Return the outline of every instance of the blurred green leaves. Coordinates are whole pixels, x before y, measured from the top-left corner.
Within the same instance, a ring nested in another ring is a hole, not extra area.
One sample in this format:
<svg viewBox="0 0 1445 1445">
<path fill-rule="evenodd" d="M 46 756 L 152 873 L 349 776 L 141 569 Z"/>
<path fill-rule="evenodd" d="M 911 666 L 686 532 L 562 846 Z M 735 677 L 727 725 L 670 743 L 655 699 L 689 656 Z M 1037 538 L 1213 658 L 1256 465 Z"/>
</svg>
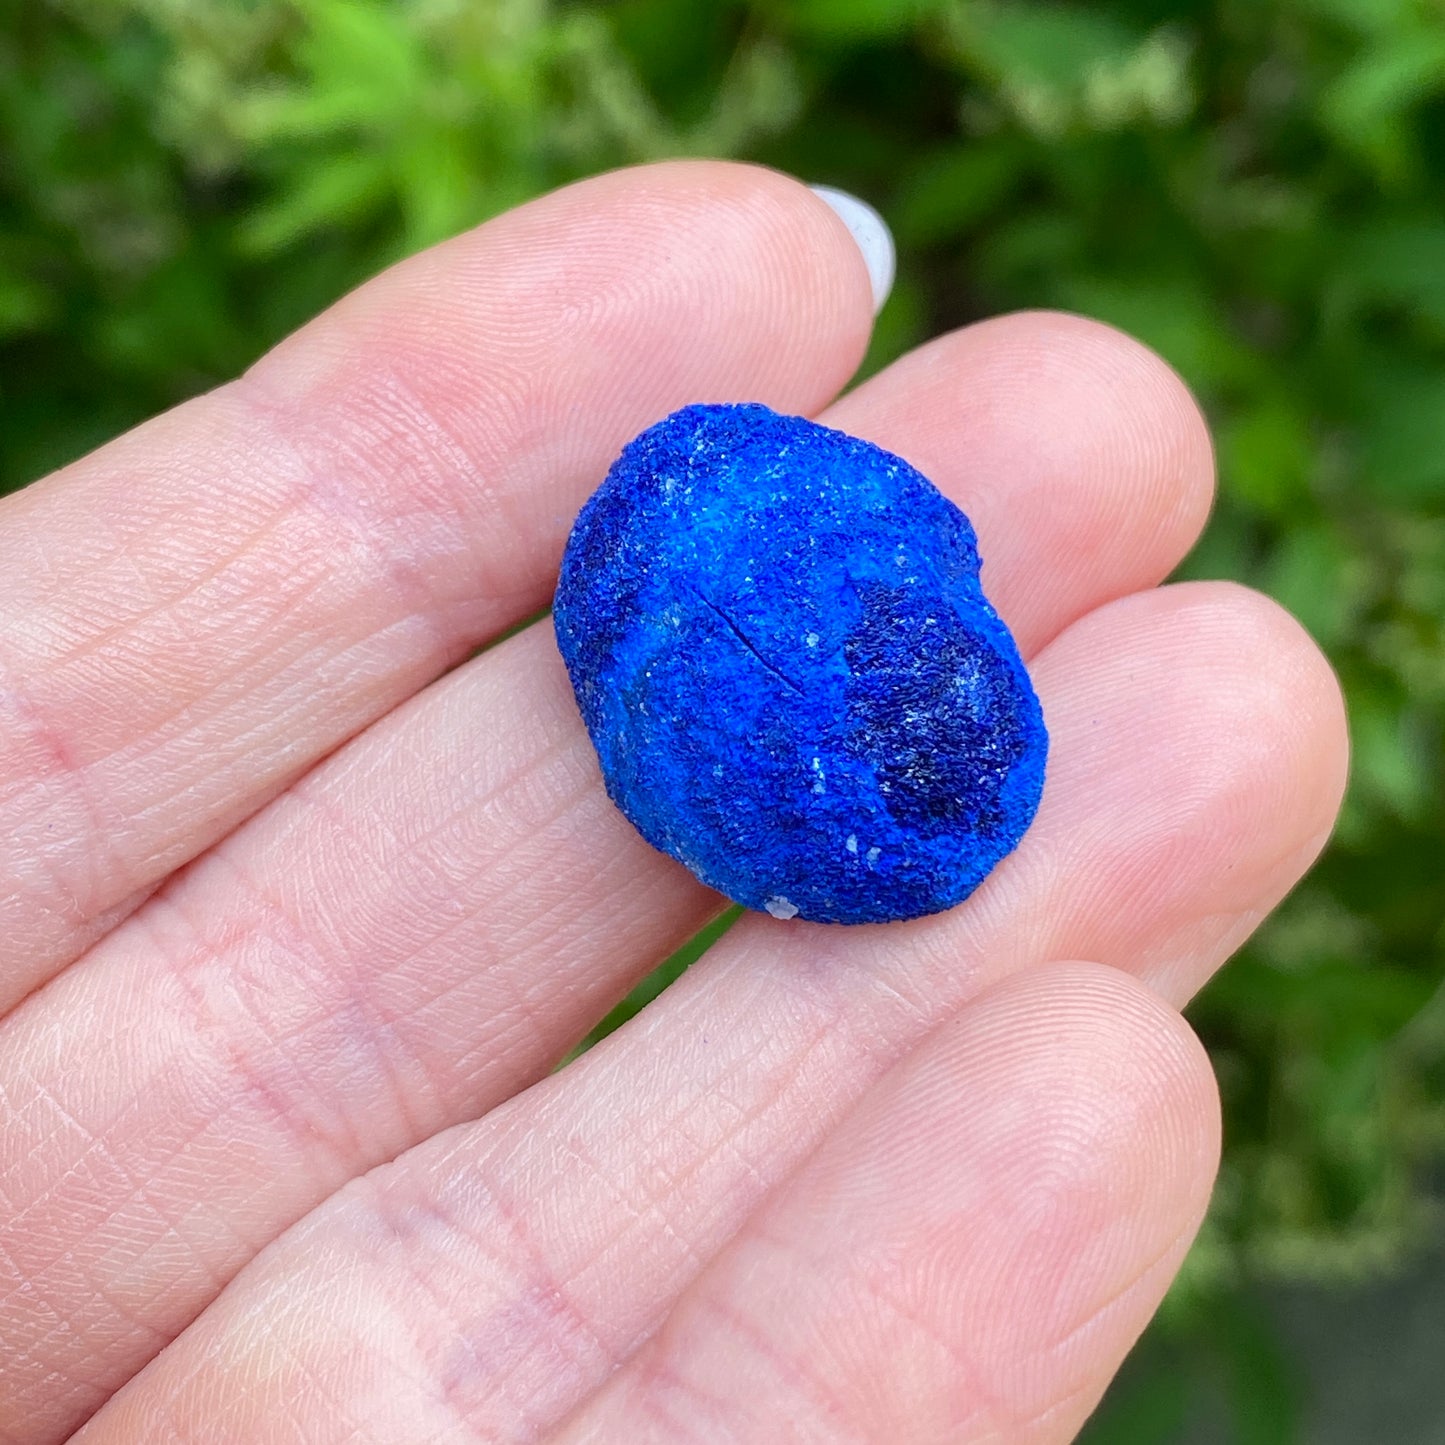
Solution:
<svg viewBox="0 0 1445 1445">
<path fill-rule="evenodd" d="M 273 340 L 383 263 L 568 179 L 610 165 L 681 154 L 741 155 L 854 189 L 881 205 L 898 232 L 902 271 L 866 363 L 873 370 L 928 333 L 1006 307 L 1058 304 L 1112 320 L 1156 346 L 1194 385 L 1218 437 L 1222 497 L 1190 574 L 1233 576 L 1274 594 L 1327 646 L 1346 684 L 1355 744 L 1354 782 L 1339 837 L 1318 872 L 1200 1001 L 1195 1015 L 1218 1060 L 1228 1111 L 1226 1170 L 1212 1221 L 1185 1283 L 1196 1299 L 1252 1273 L 1357 1274 L 1399 1255 L 1432 1214 L 1424 1173 L 1445 1139 L 1445 794 L 1445 8 L 1427 0 L 612 0 L 0 0 L 0 486 L 18 484 L 157 409 L 233 373 Z M 1144 1391 L 1141 1412 L 1170 1419 L 1178 1397 Z"/>
<path fill-rule="evenodd" d="M 1057 136 L 1072 128 L 1108 132 L 1135 124 L 1172 123 L 1184 119 L 1194 103 L 1188 69 L 1189 45 L 1180 31 L 1166 26 L 1146 32 L 1125 20 L 1120 9 L 978 0 L 974 3 L 937 7 L 945 18 L 946 50 L 961 70 L 982 80 L 1012 118 L 1041 137 Z"/>
</svg>

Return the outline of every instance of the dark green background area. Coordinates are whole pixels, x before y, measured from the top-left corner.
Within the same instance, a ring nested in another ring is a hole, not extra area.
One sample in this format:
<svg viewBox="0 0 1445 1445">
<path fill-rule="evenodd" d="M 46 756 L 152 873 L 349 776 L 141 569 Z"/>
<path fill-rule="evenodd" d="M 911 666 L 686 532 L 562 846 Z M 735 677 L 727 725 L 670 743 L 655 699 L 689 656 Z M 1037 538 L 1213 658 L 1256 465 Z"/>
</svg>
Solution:
<svg viewBox="0 0 1445 1445">
<path fill-rule="evenodd" d="M 1089 1436 L 1098 1442 L 1325 1440 L 1311 1404 L 1308 1289 L 1353 1287 L 1375 1302 L 1439 1246 L 1432 1168 L 1445 1138 L 1445 815 L 1440 784 L 1445 681 L 1445 6 L 1437 0 L 1137 0 L 1067 5 L 1018 0 L 631 0 L 599 6 L 527 0 L 0 0 L 0 489 L 14 487 L 243 366 L 269 343 L 379 266 L 552 185 L 605 166 L 678 154 L 742 155 L 855 190 L 881 207 L 900 240 L 900 281 L 880 320 L 870 370 L 927 334 L 1006 307 L 1060 305 L 1114 321 L 1154 345 L 1185 374 L 1208 410 L 1219 442 L 1222 500 L 1188 574 L 1237 577 L 1280 598 L 1326 646 L 1348 689 L 1355 755 L 1353 784 L 1339 834 L 1322 865 L 1191 1011 L 1215 1057 L 1226 1101 L 1228 1148 L 1214 1210 L 1179 1287 Z M 1445 1439 L 1445 1380 L 1427 1380 L 1438 1409 L 1418 1439 Z M 1389 1303 L 1317 1318 L 1390 1321 Z M 1359 1390 L 1395 1388 L 1389 1357 Z M 1412 1329 L 1441 1331 L 1426 1302 Z"/>
</svg>

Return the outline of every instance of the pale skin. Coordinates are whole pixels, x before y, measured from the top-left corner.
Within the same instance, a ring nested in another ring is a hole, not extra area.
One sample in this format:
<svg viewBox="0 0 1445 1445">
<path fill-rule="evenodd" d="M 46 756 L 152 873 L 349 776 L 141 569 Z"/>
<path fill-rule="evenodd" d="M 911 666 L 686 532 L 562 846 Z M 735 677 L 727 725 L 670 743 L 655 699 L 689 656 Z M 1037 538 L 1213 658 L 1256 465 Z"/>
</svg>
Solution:
<svg viewBox="0 0 1445 1445">
<path fill-rule="evenodd" d="M 413 1442 L 1062 1442 L 1072 1439 L 1169 1284 L 1206 1206 L 1219 1140 L 1208 1060 L 1177 1011 L 1301 875 L 1327 838 L 1344 784 L 1346 742 L 1335 678 L 1303 631 L 1267 599 L 1228 584 L 1159 585 L 1199 534 L 1214 485 L 1209 434 L 1186 388 L 1152 352 L 1098 323 L 1049 313 L 1005 316 L 932 341 L 838 401 L 871 327 L 869 277 L 843 223 L 800 183 L 750 167 L 688 162 L 605 176 L 547 197 L 392 269 L 281 345 L 241 379 L 153 421 L 0 505 L 0 1231 L 0 1443 L 394 1445 Z M 642 1016 L 558 1074 L 553 1066 L 614 1000 L 720 909 L 722 901 L 640 840 L 607 801 L 545 618 L 469 661 L 472 651 L 546 606 L 569 521 L 625 440 L 679 404 L 736 398 L 817 416 L 905 455 L 972 516 L 987 589 L 1028 657 L 1053 738 L 1045 801 L 1023 846 L 959 909 L 912 924 L 843 929 L 749 916 Z"/>
</svg>

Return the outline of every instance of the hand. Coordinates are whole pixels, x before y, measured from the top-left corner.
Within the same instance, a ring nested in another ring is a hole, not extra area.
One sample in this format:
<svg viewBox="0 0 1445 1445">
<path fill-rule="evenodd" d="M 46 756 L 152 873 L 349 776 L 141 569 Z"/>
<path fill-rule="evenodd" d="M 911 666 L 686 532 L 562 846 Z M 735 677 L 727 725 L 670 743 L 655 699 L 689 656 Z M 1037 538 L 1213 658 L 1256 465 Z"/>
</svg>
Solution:
<svg viewBox="0 0 1445 1445">
<path fill-rule="evenodd" d="M 1223 583 L 1156 587 L 1196 538 L 1210 501 L 1212 453 L 1197 407 L 1158 358 L 1105 326 L 1050 313 L 1008 316 L 938 339 L 830 406 L 862 355 L 872 314 L 866 268 L 839 217 L 797 182 L 748 167 L 678 164 L 604 176 L 543 199 L 391 270 L 284 343 L 247 373 L 0 505 L 0 1180 L 0 1440 L 114 1442 L 663 1441 L 1053 1442 L 1070 1439 L 1159 1299 L 1204 1209 L 1216 1156 L 1216 1097 L 1204 1055 L 1175 1011 L 1301 874 L 1329 832 L 1346 749 L 1335 680 L 1300 628 L 1262 597 Z M 985 585 L 1029 658 L 1054 739 L 1043 807 L 1023 845 L 963 907 L 913 924 L 840 930 L 749 916 L 645 1014 L 558 1074 L 548 1071 L 615 999 L 717 912 L 721 901 L 640 840 L 606 800 L 546 619 L 463 661 L 546 605 L 570 519 L 628 437 L 683 402 L 746 398 L 813 415 L 901 452 L 966 508 L 980 532 Z"/>
</svg>

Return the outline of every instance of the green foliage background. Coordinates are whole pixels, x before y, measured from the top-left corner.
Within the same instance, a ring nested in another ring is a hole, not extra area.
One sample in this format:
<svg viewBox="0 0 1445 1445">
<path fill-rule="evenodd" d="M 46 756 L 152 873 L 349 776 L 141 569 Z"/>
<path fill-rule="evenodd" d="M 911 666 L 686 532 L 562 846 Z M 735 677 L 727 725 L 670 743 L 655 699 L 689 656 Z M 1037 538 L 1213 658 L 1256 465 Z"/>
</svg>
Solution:
<svg viewBox="0 0 1445 1445">
<path fill-rule="evenodd" d="M 679 154 L 744 155 L 853 189 L 880 204 L 901 242 L 900 282 L 880 321 L 869 369 L 931 332 L 1010 306 L 1061 305 L 1115 321 L 1160 349 L 1194 385 L 1216 425 L 1224 490 L 1189 573 L 1237 577 L 1274 594 L 1305 621 L 1336 661 L 1349 695 L 1356 764 L 1345 818 L 1326 861 L 1192 1011 L 1216 1058 L 1228 1107 L 1228 1151 L 1213 1216 L 1144 1358 L 1094 1429 L 1095 1440 L 1168 1441 L 1203 1376 L 1224 1379 L 1239 1440 L 1286 1441 L 1294 1427 L 1240 1287 L 1259 1278 L 1354 1278 L 1392 1268 L 1436 1223 L 1427 1175 L 1445 1137 L 1442 740 L 1445 663 L 1445 5 L 1439 0 L 1106 0 L 1069 6 L 1032 0 L 396 0 L 0 0 L 0 489 L 17 486 L 141 418 L 238 370 L 273 340 L 386 262 L 562 181 L 609 165 Z"/>
</svg>

